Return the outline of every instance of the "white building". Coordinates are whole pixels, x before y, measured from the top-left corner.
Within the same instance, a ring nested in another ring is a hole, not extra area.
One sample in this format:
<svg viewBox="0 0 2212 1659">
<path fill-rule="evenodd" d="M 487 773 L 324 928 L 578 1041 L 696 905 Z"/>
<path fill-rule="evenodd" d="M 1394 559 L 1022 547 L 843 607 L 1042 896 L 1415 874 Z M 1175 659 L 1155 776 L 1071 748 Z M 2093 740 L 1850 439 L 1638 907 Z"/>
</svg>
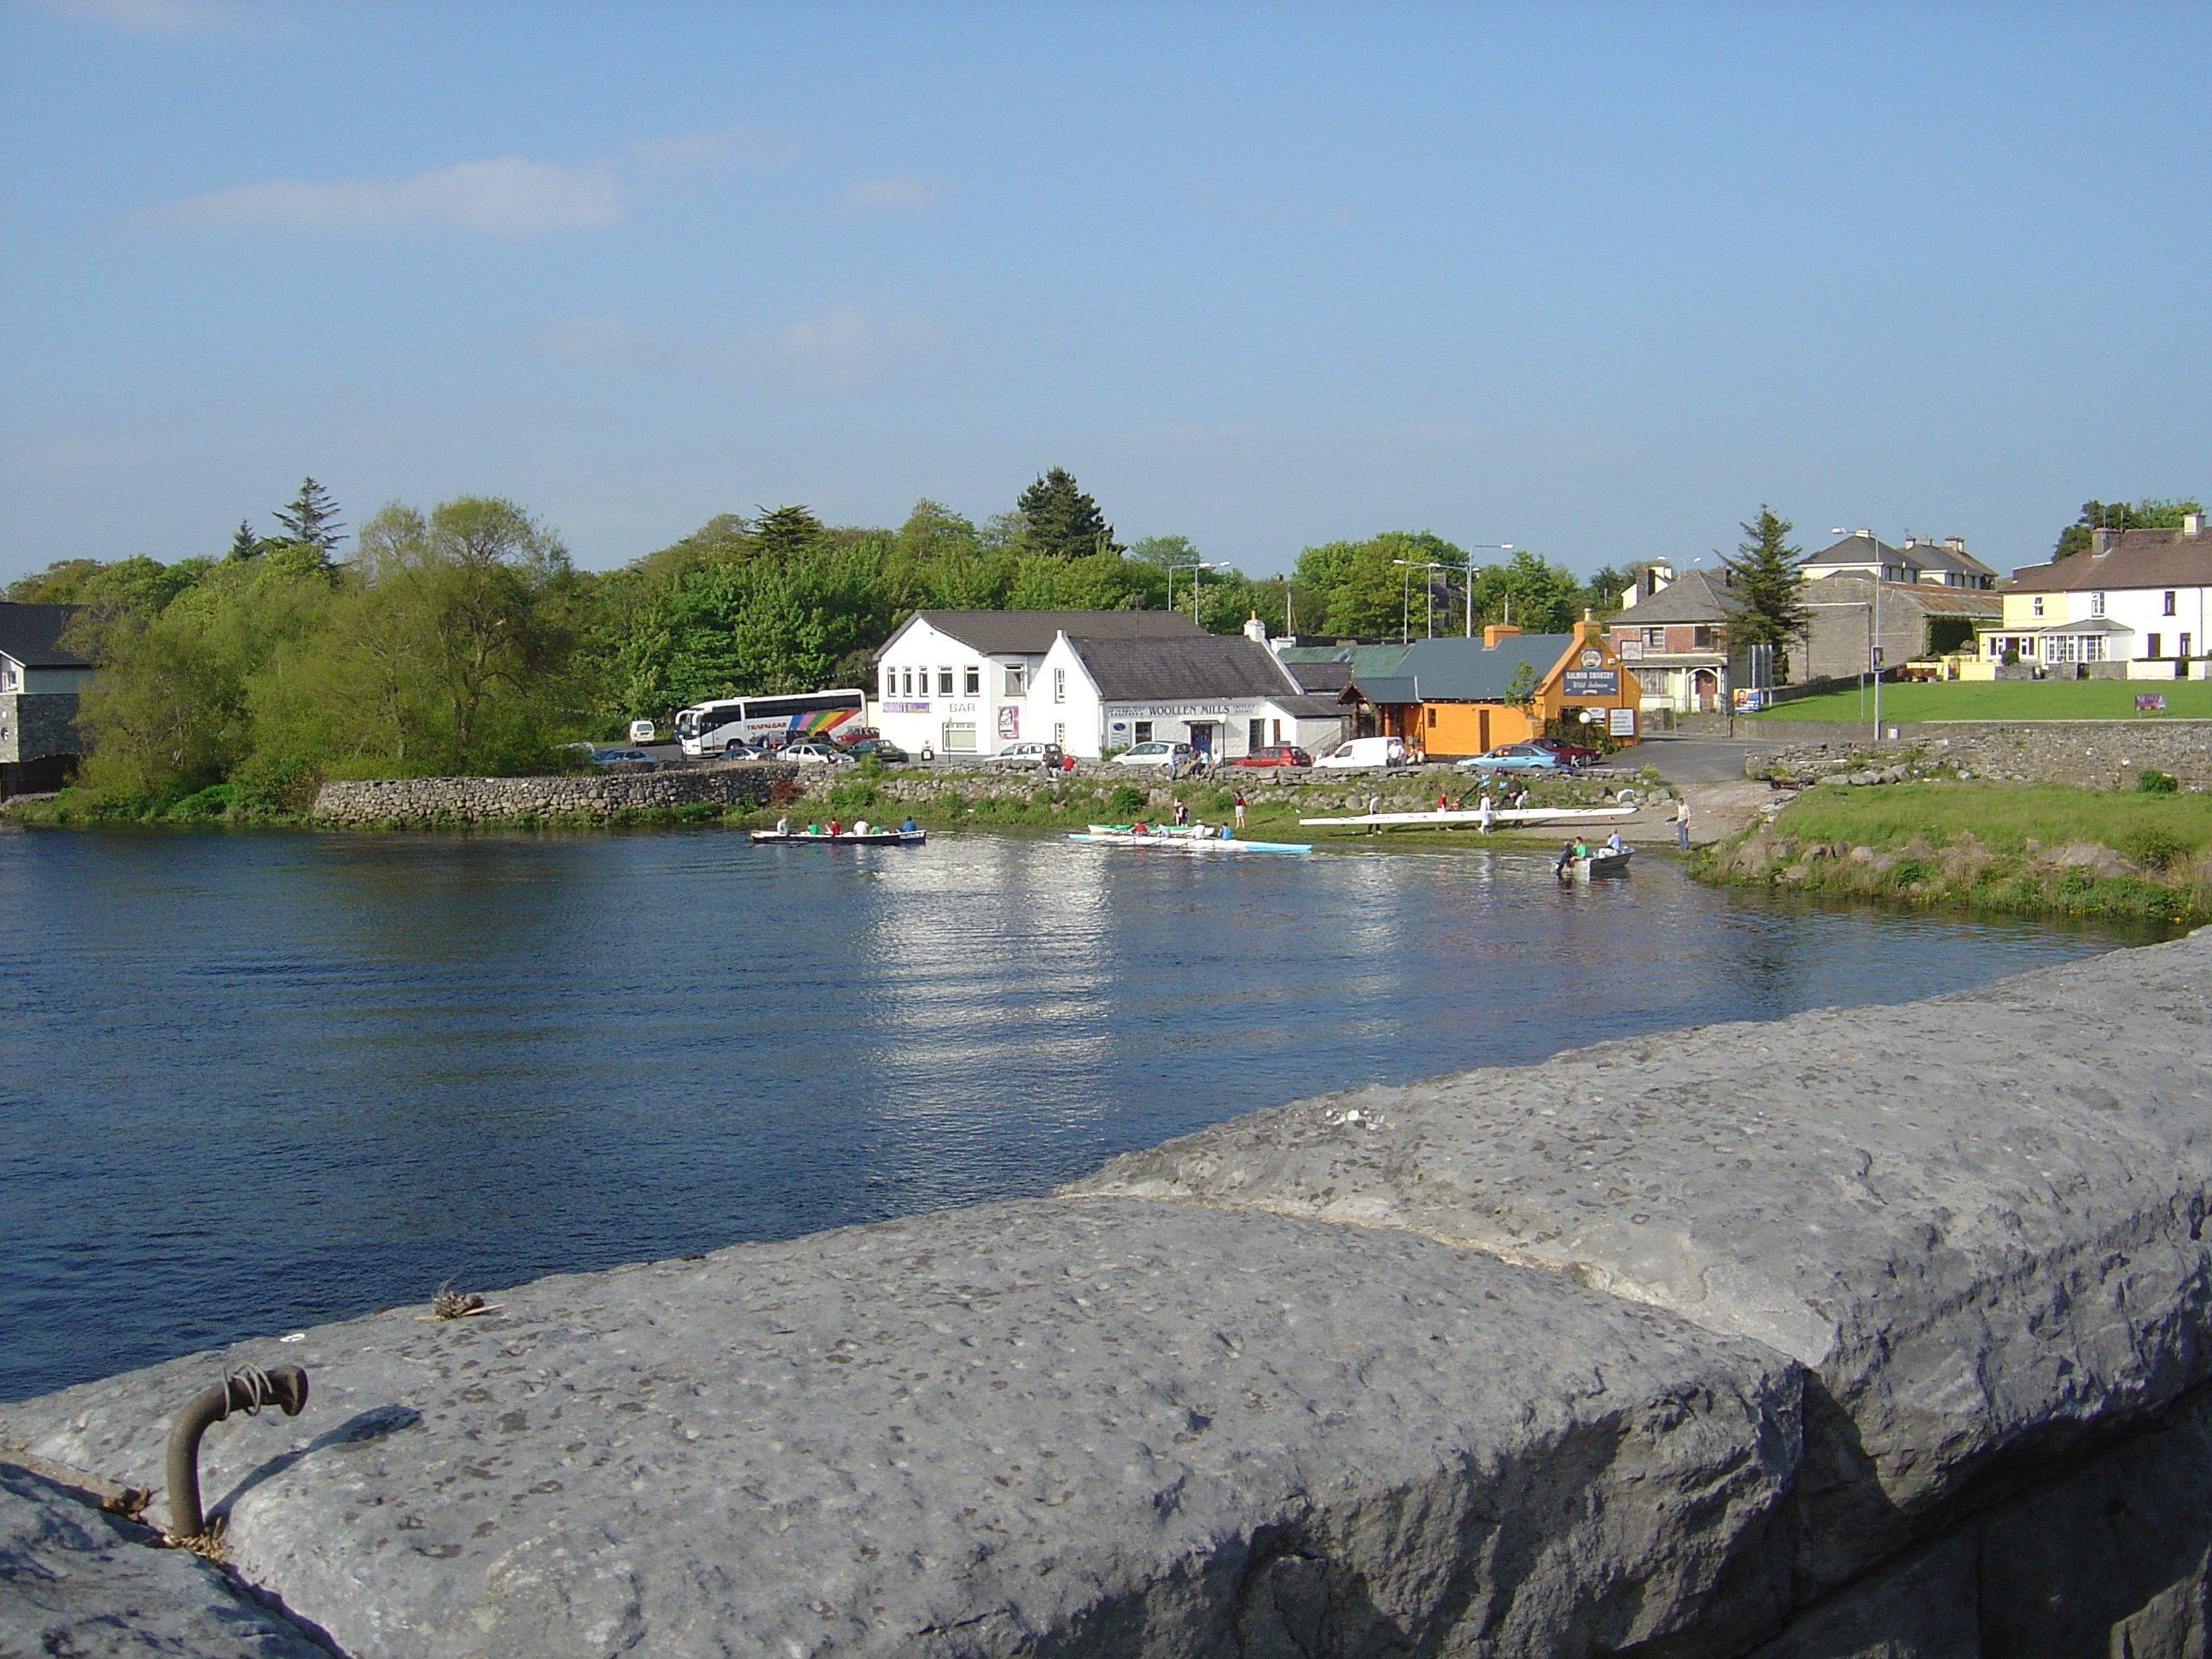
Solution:
<svg viewBox="0 0 2212 1659">
<path fill-rule="evenodd" d="M 0 797 L 58 787 L 73 769 L 82 746 L 75 726 L 80 693 L 90 686 L 94 663 L 63 642 L 81 606 L 0 603 Z"/>
<path fill-rule="evenodd" d="M 1940 542 L 1909 536 L 1901 549 L 1884 544 L 1867 527 L 1862 527 L 1829 547 L 1808 557 L 1801 571 L 1808 582 L 1838 574 L 1874 576 L 1877 572 L 1884 582 L 1904 582 L 1986 591 L 1996 586 L 1998 573 L 1967 552 L 1963 538 L 1953 536 Z"/>
<path fill-rule="evenodd" d="M 878 651 L 871 721 L 891 741 L 914 753 L 989 756 L 1021 741 L 1053 742 L 1080 758 L 1149 740 L 1188 742 L 1217 759 L 1233 758 L 1267 744 L 1332 744 L 1341 728 L 1340 714 L 1331 699 L 1307 696 L 1259 638 L 1207 635 L 1179 614 L 1150 611 L 923 611 L 909 618 Z"/>
<path fill-rule="evenodd" d="M 2015 571 L 2011 586 L 2002 593 L 2003 619 L 1982 629 L 1979 642 L 1984 668 L 2012 654 L 2023 665 L 2156 679 L 2206 678 L 2212 646 L 2207 629 L 2212 609 L 2212 538 L 2205 536 L 2202 514 L 2191 514 L 2180 529 L 2096 530 L 2090 551 Z M 2112 665 L 2108 668 L 2077 669 L 2076 665 Z"/>
</svg>

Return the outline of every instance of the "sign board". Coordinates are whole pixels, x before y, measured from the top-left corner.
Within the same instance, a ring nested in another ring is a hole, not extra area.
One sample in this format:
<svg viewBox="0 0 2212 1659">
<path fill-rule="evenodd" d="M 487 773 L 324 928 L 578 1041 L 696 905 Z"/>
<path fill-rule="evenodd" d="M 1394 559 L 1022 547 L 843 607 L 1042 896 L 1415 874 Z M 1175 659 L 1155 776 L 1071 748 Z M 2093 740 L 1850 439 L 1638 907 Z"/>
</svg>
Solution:
<svg viewBox="0 0 2212 1659">
<path fill-rule="evenodd" d="M 1637 710 L 1616 708 L 1607 711 L 1609 718 L 1609 735 L 1615 738 L 1634 738 L 1637 734 Z"/>
<path fill-rule="evenodd" d="M 1588 647 L 1580 652 L 1577 666 L 1585 670 L 1595 670 L 1603 667 L 1604 659 L 1602 651 L 1595 647 Z"/>
<path fill-rule="evenodd" d="M 1561 694 L 1569 701 L 1583 698 L 1608 698 L 1619 696 L 1619 671 L 1612 669 L 1572 669 L 1564 672 L 1561 678 Z"/>
<path fill-rule="evenodd" d="M 1624 661 L 1641 661 L 1644 654 L 1644 645 L 1640 640 L 1622 640 L 1616 647 L 1618 657 Z"/>
<path fill-rule="evenodd" d="M 880 706 L 882 712 L 888 714 L 927 714 L 931 712 L 932 704 L 926 701 L 885 701 Z"/>
<path fill-rule="evenodd" d="M 998 710 L 997 735 L 1000 740 L 1012 740 L 1019 738 L 1019 709 L 1018 706 L 1006 705 Z"/>
<path fill-rule="evenodd" d="M 2166 712 L 2167 706 L 2166 696 L 2162 693 L 2139 693 L 2135 696 L 2135 705 L 2138 713 Z"/>
<path fill-rule="evenodd" d="M 1753 687 L 1735 688 L 1732 695 L 1734 710 L 1738 713 L 1755 712 L 1765 706 L 1765 692 L 1760 689 Z"/>
</svg>

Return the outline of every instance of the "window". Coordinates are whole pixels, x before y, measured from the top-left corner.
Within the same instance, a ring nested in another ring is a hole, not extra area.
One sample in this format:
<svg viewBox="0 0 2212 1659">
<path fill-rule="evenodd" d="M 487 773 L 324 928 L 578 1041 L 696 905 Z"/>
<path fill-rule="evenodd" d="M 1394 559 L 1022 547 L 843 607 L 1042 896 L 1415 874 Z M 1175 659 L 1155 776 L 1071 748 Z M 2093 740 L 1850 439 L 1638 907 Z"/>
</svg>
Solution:
<svg viewBox="0 0 2212 1659">
<path fill-rule="evenodd" d="M 1663 652 L 1666 647 L 1665 629 L 1662 627 L 1647 627 L 1643 631 L 1643 643 L 1647 649 Z"/>
<path fill-rule="evenodd" d="M 2106 593 L 2101 591 L 2093 591 L 2090 595 L 2089 611 L 2092 617 L 2103 617 L 2106 614 Z"/>
<path fill-rule="evenodd" d="M 2032 596 L 2031 603 L 2033 617 L 2039 618 L 2045 616 L 2045 600 L 2042 595 Z"/>
<path fill-rule="evenodd" d="M 897 681 L 896 670 L 885 665 L 882 671 L 882 696 L 887 699 L 897 696 Z"/>
<path fill-rule="evenodd" d="M 2168 590 L 2163 592 L 2162 615 L 2170 617 L 2177 615 L 2177 595 L 2175 591 Z"/>
<path fill-rule="evenodd" d="M 2190 656 L 2191 646 L 2191 635 L 2186 632 L 2179 634 L 2176 655 L 2185 659 Z"/>
<path fill-rule="evenodd" d="M 1433 707 L 1430 707 L 1425 709 L 1425 725 L 1432 730 L 1437 725 L 1437 709 Z"/>
<path fill-rule="evenodd" d="M 981 674 L 979 665 L 969 665 L 963 669 L 964 695 L 969 697 L 980 696 Z"/>
<path fill-rule="evenodd" d="M 1266 732 L 1267 723 L 1264 719 L 1252 719 L 1248 721 L 1248 752 L 1255 751 L 1266 746 Z"/>
<path fill-rule="evenodd" d="M 1695 626 L 1692 629 L 1692 646 L 1695 650 L 1708 650 L 1713 648 L 1713 629 L 1709 626 Z"/>
<path fill-rule="evenodd" d="M 1004 695 L 1008 697 L 1018 697 L 1024 695 L 1026 688 L 1026 663 L 1016 662 L 1006 665 L 1004 672 Z"/>
<path fill-rule="evenodd" d="M 1064 723 L 1054 723 L 1053 728 L 1053 743 L 1065 746 L 1066 727 Z"/>
<path fill-rule="evenodd" d="M 904 696 L 910 698 L 915 695 L 915 672 L 910 666 L 902 670 L 902 674 Z"/>
<path fill-rule="evenodd" d="M 1136 743 L 1152 742 L 1153 735 L 1153 723 L 1146 720 L 1139 720 L 1133 723 L 1133 729 Z"/>
<path fill-rule="evenodd" d="M 2161 656 L 2162 636 L 2157 633 L 2151 633 L 2147 637 L 2147 656 L 2151 659 L 2157 659 Z"/>
<path fill-rule="evenodd" d="M 946 665 L 939 665 L 937 670 L 938 696 L 947 696 L 953 695 L 954 678 L 952 667 Z"/>
<path fill-rule="evenodd" d="M 2082 635 L 2080 640 L 2081 650 L 2079 659 L 2086 663 L 2106 660 L 2106 641 L 2102 635 Z"/>
<path fill-rule="evenodd" d="M 977 749 L 976 726 L 972 723 L 948 723 L 944 726 L 944 747 L 947 752 L 975 752 Z M 941 678 L 949 681 L 950 669 L 942 672 Z"/>
<path fill-rule="evenodd" d="M 1066 702 L 1066 671 L 1063 668 L 1055 668 L 1053 672 L 1053 702 L 1062 703 Z"/>
</svg>

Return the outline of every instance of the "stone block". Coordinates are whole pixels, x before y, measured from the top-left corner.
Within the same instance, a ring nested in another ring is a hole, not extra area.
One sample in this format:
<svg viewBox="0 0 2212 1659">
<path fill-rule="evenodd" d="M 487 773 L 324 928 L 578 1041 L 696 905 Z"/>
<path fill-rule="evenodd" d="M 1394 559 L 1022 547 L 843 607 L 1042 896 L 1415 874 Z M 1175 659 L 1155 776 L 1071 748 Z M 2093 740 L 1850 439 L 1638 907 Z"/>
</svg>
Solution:
<svg viewBox="0 0 2212 1659">
<path fill-rule="evenodd" d="M 1259 1113 L 1118 1159 L 1062 1192 L 1238 1206 L 1423 1235 L 1535 1266 L 1779 1350 L 1811 1367 L 1798 1566 L 1801 1596 L 1831 1589 L 2010 1483 L 2036 1477 L 2078 1439 L 2164 1408 L 2212 1373 L 2212 929 L 2186 939 L 1901 1007 L 1811 1012 L 1773 1024 L 1716 1026 L 1598 1045 L 1535 1066 L 1333 1095 Z"/>
<path fill-rule="evenodd" d="M 1389 1655 L 1582 1656 L 1661 1641 L 1686 1655 L 1737 1653 L 1778 1624 L 1788 1600 L 1787 1489 L 1798 1460 L 1799 1368 L 1754 1342 L 1711 1334 L 1676 1316 L 1405 1232 L 1316 1226 L 1261 1212 L 1107 1200 L 992 1206 L 519 1287 L 488 1316 L 426 1324 L 405 1310 L 179 1362 L 4 1408 L 7 1440 L 138 1484 L 154 1477 L 168 1414 L 227 1363 L 304 1363 L 315 1395 L 297 1423 L 228 1422 L 209 1435 L 205 1484 L 240 1571 L 326 1629 L 353 1659 L 653 1655 Z"/>
<path fill-rule="evenodd" d="M 50 1480 L 0 1461 L 0 1656 L 66 1655 L 75 1659 L 331 1659 L 331 1649 L 277 1610 L 262 1605 L 214 1565 L 191 1553 L 152 1547 L 150 1532 L 84 1505 Z"/>
</svg>

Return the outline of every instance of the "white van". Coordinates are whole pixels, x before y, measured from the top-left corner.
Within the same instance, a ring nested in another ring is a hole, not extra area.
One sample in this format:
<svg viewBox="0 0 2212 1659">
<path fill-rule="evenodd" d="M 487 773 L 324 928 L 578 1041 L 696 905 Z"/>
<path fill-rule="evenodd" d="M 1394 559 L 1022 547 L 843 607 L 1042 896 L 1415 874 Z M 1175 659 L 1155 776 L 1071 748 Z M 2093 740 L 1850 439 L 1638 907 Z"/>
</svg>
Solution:
<svg viewBox="0 0 2212 1659">
<path fill-rule="evenodd" d="M 648 718 L 632 720 L 629 727 L 629 740 L 634 744 L 653 743 L 655 738 L 655 723 Z"/>
<path fill-rule="evenodd" d="M 1407 764 L 1407 754 L 1402 739 L 1395 737 L 1372 737 L 1350 739 L 1314 762 L 1320 768 L 1369 768 Z"/>
</svg>

